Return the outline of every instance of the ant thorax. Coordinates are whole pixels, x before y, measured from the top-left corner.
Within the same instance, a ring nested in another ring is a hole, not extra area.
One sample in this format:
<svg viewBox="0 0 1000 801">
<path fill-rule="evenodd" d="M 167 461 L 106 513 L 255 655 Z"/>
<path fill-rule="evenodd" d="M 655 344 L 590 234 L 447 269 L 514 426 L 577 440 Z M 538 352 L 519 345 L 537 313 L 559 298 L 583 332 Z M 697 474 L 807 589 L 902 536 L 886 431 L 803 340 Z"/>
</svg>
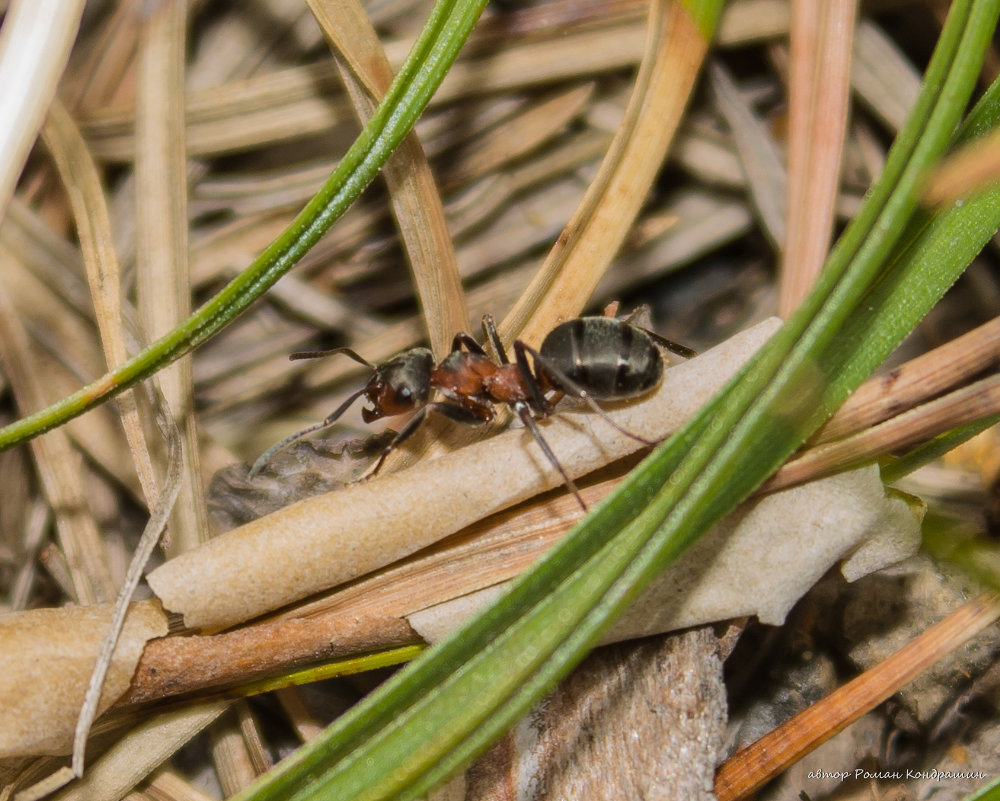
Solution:
<svg viewBox="0 0 1000 801">
<path fill-rule="evenodd" d="M 484 385 L 491 400 L 496 403 L 512 404 L 523 401 L 529 401 L 531 395 L 522 372 L 518 365 L 514 363 L 498 365 L 491 375 L 484 380 Z"/>
<path fill-rule="evenodd" d="M 430 384 L 448 398 L 462 403 L 466 399 L 490 400 L 489 394 L 486 388 L 486 383 L 491 375 L 496 372 L 497 366 L 485 355 L 457 350 L 451 352 L 430 374 Z"/>
</svg>

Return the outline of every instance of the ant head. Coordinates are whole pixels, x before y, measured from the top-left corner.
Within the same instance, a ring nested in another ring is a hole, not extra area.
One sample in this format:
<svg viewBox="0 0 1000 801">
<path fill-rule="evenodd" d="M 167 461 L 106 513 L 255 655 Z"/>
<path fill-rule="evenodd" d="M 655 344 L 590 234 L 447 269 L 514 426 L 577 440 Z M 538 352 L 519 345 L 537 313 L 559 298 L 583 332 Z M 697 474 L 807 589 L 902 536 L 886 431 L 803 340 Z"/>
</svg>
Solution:
<svg viewBox="0 0 1000 801">
<path fill-rule="evenodd" d="M 416 409 L 426 404 L 430 394 L 430 376 L 433 365 L 433 356 L 428 348 L 413 348 L 376 367 L 365 389 L 365 395 L 373 407 L 362 409 L 362 417 L 366 423 L 387 416 L 392 416 Z"/>
</svg>

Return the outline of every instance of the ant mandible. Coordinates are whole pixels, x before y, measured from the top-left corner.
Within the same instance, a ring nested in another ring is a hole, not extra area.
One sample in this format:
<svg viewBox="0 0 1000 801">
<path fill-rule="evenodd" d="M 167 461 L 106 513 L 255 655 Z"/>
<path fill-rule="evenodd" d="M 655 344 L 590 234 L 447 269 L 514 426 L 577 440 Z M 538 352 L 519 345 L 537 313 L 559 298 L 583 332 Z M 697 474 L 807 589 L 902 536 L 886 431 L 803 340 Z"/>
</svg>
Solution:
<svg viewBox="0 0 1000 801">
<path fill-rule="evenodd" d="M 619 432 L 646 445 L 654 444 L 620 427 L 597 402 L 625 400 L 646 394 L 659 384 L 665 367 L 660 347 L 688 359 L 696 354 L 692 350 L 624 320 L 610 316 L 577 318 L 561 323 L 547 335 L 538 351 L 519 340 L 513 343 L 515 362 L 510 362 L 491 315 L 483 318 L 484 335 L 499 359 L 495 362 L 471 335 L 461 331 L 453 339 L 451 352 L 436 366 L 429 348 L 418 347 L 405 351 L 380 365 L 372 364 L 349 348 L 292 353 L 290 359 L 306 359 L 341 353 L 372 369 L 370 380 L 324 420 L 290 436 L 268 449 L 254 464 L 250 472 L 251 480 L 277 452 L 296 440 L 334 424 L 359 397 L 364 396 L 370 406 L 361 409 L 364 422 L 417 410 L 384 450 L 369 475 L 377 473 L 388 455 L 414 434 L 432 411 L 460 423 L 479 426 L 495 419 L 494 405 L 506 404 L 524 424 L 583 509 L 587 508 L 578 490 L 543 437 L 536 421 L 553 413 L 555 404 L 546 393 L 566 394 L 582 400 Z M 431 400 L 431 392 L 437 390 L 443 400 Z"/>
</svg>

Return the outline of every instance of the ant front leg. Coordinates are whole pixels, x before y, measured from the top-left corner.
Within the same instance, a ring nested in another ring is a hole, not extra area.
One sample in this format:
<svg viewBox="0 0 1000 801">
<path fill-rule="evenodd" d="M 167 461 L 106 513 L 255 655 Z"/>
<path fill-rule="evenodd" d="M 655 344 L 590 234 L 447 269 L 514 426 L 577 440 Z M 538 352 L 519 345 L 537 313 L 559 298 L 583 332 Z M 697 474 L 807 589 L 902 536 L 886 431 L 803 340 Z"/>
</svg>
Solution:
<svg viewBox="0 0 1000 801">
<path fill-rule="evenodd" d="M 486 405 L 470 402 L 464 405 L 455 403 L 434 401 L 423 406 L 403 427 L 384 450 L 372 468 L 363 475 L 361 480 L 367 480 L 377 475 L 390 453 L 411 438 L 422 424 L 430 412 L 436 412 L 454 421 L 468 425 L 480 425 L 492 421 L 494 414 L 492 408 Z"/>
</svg>

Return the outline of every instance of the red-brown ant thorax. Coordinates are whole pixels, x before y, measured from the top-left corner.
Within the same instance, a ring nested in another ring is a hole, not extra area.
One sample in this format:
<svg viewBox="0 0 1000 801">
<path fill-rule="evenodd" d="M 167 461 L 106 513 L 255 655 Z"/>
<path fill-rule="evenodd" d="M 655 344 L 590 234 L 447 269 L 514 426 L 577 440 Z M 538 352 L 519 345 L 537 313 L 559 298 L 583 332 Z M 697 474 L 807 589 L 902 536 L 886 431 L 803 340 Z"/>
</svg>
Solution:
<svg viewBox="0 0 1000 801">
<path fill-rule="evenodd" d="M 469 397 L 478 397 L 484 394 L 484 378 L 493 374 L 498 367 L 487 357 L 479 354 L 462 351 L 452 351 L 430 374 L 431 385 L 450 398 Z"/>
<path fill-rule="evenodd" d="M 505 364 L 497 367 L 494 371 L 484 382 L 485 388 L 493 402 L 510 404 L 520 401 L 527 401 L 530 397 L 524 376 L 517 364 Z"/>
</svg>

